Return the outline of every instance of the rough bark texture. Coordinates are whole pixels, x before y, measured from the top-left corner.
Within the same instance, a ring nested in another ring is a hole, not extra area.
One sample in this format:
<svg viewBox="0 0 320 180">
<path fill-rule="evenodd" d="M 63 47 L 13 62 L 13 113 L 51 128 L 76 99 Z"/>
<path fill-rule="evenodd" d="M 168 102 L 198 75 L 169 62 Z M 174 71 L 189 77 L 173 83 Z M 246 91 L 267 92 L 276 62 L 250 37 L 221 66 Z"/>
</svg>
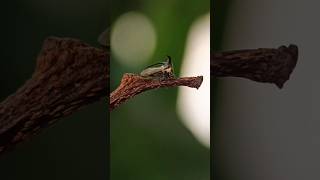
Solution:
<svg viewBox="0 0 320 180">
<path fill-rule="evenodd" d="M 272 83 L 276 84 L 279 88 L 282 88 L 285 82 L 289 79 L 290 75 L 295 67 L 297 62 L 298 56 L 298 47 L 295 45 L 291 45 L 288 47 L 282 46 L 277 49 L 265 49 L 243 50 L 234 51 L 218 53 L 213 53 L 211 57 L 211 75 L 215 77 L 241 77 L 260 82 L 265 82 Z"/>
<path fill-rule="evenodd" d="M 29 80 L 15 93 L 0 103 L 0 154 L 6 150 L 12 147 L 19 142 L 26 139 L 40 130 L 49 125 L 54 123 L 58 119 L 73 113 L 81 107 L 109 95 L 109 62 L 110 48 L 100 49 L 92 47 L 78 40 L 67 38 L 60 38 L 52 37 L 46 39 L 37 59 L 37 66 L 31 79 Z M 215 77 L 225 77 L 229 76 L 242 77 L 261 82 L 271 82 L 282 88 L 284 82 L 288 80 L 289 76 L 296 64 L 298 53 L 297 46 L 291 45 L 288 47 L 281 47 L 277 49 L 267 49 L 247 50 L 217 53 L 213 53 L 211 60 L 211 75 Z M 118 88 L 110 94 L 110 102 L 109 107 L 111 111 L 122 103 L 138 94 L 148 90 L 165 87 L 188 86 L 194 88 L 199 88 L 203 80 L 202 76 L 170 79 L 162 81 L 145 79 L 133 74 L 125 74 Z"/>
<path fill-rule="evenodd" d="M 37 66 L 31 79 L 26 82 L 18 91 L 0 103 L 0 153 L 5 151 L 19 142 L 38 132 L 41 129 L 53 123 L 60 118 L 68 115 L 85 105 L 105 97 L 109 94 L 109 70 L 108 66 L 109 58 L 107 51 L 92 47 L 78 40 L 67 38 L 58 38 L 52 37 L 45 40 L 41 51 L 37 59 Z"/>
<path fill-rule="evenodd" d="M 112 92 L 110 96 L 110 105 L 109 107 L 110 111 L 117 107 L 129 99 L 145 91 L 158 88 L 165 87 L 187 86 L 192 88 L 196 88 L 198 89 L 201 85 L 203 80 L 203 76 L 193 77 L 188 77 L 173 79 L 161 80 L 163 81 L 142 78 L 141 76 L 133 74 L 125 74 L 122 78 L 121 82 L 117 89 Z"/>
</svg>

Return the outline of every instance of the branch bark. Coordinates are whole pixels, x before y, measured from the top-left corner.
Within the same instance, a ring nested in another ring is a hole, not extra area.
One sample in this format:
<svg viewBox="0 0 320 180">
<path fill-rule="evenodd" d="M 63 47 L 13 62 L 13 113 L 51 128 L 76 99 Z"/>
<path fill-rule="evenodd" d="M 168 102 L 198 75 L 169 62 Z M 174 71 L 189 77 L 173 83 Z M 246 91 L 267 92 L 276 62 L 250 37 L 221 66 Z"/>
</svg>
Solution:
<svg viewBox="0 0 320 180">
<path fill-rule="evenodd" d="M 15 93 L 0 103 L 0 154 L 14 146 L 17 143 L 24 140 L 37 133 L 42 129 L 54 123 L 59 119 L 64 117 L 76 111 L 80 108 L 86 105 L 109 95 L 109 68 L 110 48 L 102 49 L 95 48 L 76 39 L 51 37 L 46 39 L 40 52 L 37 59 L 37 66 L 34 73 L 31 78 Z M 211 75 L 215 77 L 224 77 L 231 76 L 242 77 L 261 82 L 271 82 L 277 84 L 280 88 L 288 78 L 296 63 L 298 54 L 298 48 L 292 45 L 288 47 L 281 47 L 278 49 L 267 49 L 247 50 L 218 53 L 213 53 L 211 60 Z M 125 74 L 120 85 L 115 91 L 110 94 L 110 111 L 134 96 L 145 91 L 158 88 L 165 87 L 188 86 L 194 88 L 199 88 L 202 82 L 202 76 L 171 79 L 159 82 L 159 81 L 144 79 L 137 75 L 131 74 Z"/>
<path fill-rule="evenodd" d="M 193 77 L 188 77 L 173 79 L 161 80 L 163 81 L 142 78 L 141 76 L 133 74 L 125 74 L 122 78 L 121 82 L 117 89 L 112 92 L 110 96 L 110 103 L 109 110 L 111 111 L 126 101 L 130 99 L 139 94 L 148 90 L 166 87 L 187 86 L 192 88 L 196 88 L 198 89 L 201 85 L 203 80 L 203 76 Z"/>
<path fill-rule="evenodd" d="M 84 105 L 94 102 L 109 94 L 109 65 L 109 55 L 107 51 L 92 47 L 78 40 L 67 38 L 58 38 L 52 37 L 45 40 L 43 47 L 37 59 L 37 66 L 31 79 L 26 82 L 18 91 L 0 103 L 0 153 L 12 147 L 17 143 L 24 140 L 50 124 L 55 123 L 57 119 L 64 117 L 74 112 Z"/>
<path fill-rule="evenodd" d="M 263 49 L 243 50 L 215 53 L 211 54 L 211 75 L 215 77 L 240 77 L 249 79 L 254 81 L 261 82 L 265 82 L 272 83 L 276 84 L 279 88 L 282 88 L 285 82 L 289 79 L 290 75 L 295 67 L 297 62 L 298 56 L 298 47 L 295 45 L 291 45 L 287 47 L 282 46 L 277 49 Z"/>
</svg>

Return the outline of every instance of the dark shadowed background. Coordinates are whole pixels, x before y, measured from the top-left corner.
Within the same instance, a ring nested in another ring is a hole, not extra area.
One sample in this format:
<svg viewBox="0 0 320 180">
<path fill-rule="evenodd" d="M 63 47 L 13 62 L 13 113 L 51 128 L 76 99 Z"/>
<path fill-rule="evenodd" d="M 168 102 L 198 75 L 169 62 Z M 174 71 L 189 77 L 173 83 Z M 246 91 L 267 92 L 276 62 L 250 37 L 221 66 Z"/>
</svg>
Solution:
<svg viewBox="0 0 320 180">
<path fill-rule="evenodd" d="M 1 86 L 0 91 L 0 101 L 4 100 L 9 95 L 14 93 L 26 80 L 30 78 L 35 67 L 37 55 L 45 38 L 49 36 L 70 37 L 77 38 L 98 47 L 97 41 L 97 37 L 106 27 L 108 23 L 108 2 L 105 0 L 44 0 L 40 1 L 34 0 L 29 1 L 9 1 L 3 2 L 0 8 L 1 20 L 0 77 Z M 108 112 L 106 102 L 98 102 L 84 108 L 59 122 L 52 127 L 47 129 L 31 139 L 30 141 L 19 144 L 14 150 L 5 154 L 0 157 L 0 179 L 5 180 L 13 180 L 26 179 L 34 180 L 41 179 L 54 180 L 81 179 L 85 180 L 92 179 L 107 179 L 107 123 Z"/>
</svg>

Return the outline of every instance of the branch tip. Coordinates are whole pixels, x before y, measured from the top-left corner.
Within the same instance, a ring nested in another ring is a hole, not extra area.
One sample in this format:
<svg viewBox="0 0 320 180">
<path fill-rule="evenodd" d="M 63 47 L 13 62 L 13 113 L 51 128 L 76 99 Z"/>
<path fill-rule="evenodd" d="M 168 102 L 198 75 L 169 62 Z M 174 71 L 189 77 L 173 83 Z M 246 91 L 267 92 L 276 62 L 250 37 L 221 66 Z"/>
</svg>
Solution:
<svg viewBox="0 0 320 180">
<path fill-rule="evenodd" d="M 213 53 L 211 56 L 211 74 L 215 77 L 237 77 L 246 78 L 254 81 L 268 83 L 273 83 L 281 89 L 286 81 L 290 78 L 290 76 L 294 69 L 297 63 L 298 57 L 298 46 L 291 44 L 287 47 L 283 45 L 276 49 L 268 48 L 264 48 L 244 50 L 228 51 L 227 52 Z"/>
<path fill-rule="evenodd" d="M 124 102 L 141 93 L 148 90 L 155 89 L 163 87 L 170 87 L 185 86 L 198 89 L 201 85 L 203 81 L 203 76 L 177 78 L 162 80 L 161 81 L 153 79 L 147 79 L 135 74 L 127 73 L 123 75 L 121 82 L 117 89 L 113 91 L 110 95 L 110 104 L 109 109 L 112 110 L 117 107 Z"/>
</svg>

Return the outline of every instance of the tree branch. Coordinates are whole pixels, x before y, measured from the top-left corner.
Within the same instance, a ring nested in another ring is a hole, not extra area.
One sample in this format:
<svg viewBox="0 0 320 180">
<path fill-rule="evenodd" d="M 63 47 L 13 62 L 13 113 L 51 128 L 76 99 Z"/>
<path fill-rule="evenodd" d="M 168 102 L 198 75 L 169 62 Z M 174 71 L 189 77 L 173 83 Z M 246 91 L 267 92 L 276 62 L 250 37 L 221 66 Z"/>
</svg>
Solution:
<svg viewBox="0 0 320 180">
<path fill-rule="evenodd" d="M 45 40 L 43 47 L 37 59 L 37 66 L 32 78 L 25 83 L 18 91 L 0 103 L 0 153 L 5 151 L 19 142 L 24 140 L 50 124 L 55 123 L 57 119 L 64 117 L 74 112 L 84 105 L 94 102 L 108 95 L 109 85 L 109 67 L 108 69 L 109 57 L 108 52 L 90 46 L 78 40 L 67 38 L 58 38 L 52 37 Z"/>
<path fill-rule="evenodd" d="M 282 88 L 285 82 L 289 79 L 290 75 L 295 67 L 297 62 L 298 56 L 298 47 L 295 45 L 291 45 L 288 47 L 282 46 L 277 49 L 265 49 L 243 50 L 233 51 L 218 53 L 213 53 L 211 56 L 211 75 L 215 77 L 240 77 L 247 78 L 254 81 L 263 82 L 274 83 L 280 88 Z"/>
<path fill-rule="evenodd" d="M 76 111 L 80 108 L 86 105 L 109 95 L 109 68 L 110 48 L 102 49 L 95 48 L 78 40 L 67 38 L 60 38 L 52 37 L 46 39 L 40 52 L 37 59 L 37 66 L 31 79 L 29 80 L 15 93 L 0 103 L 0 154 L 12 147 L 17 143 L 24 140 L 60 119 Z M 211 75 L 215 77 L 223 77 L 230 76 L 243 77 L 262 82 L 269 82 L 274 83 L 281 87 L 288 78 L 294 67 L 297 60 L 298 50 L 296 46 L 292 45 L 288 47 L 281 47 L 278 49 L 267 49 L 247 50 L 218 53 L 213 53 L 211 60 Z M 194 88 L 199 88 L 202 82 L 202 76 L 196 77 L 188 77 L 161 81 L 144 79 L 137 75 L 131 74 L 125 74 L 120 85 L 115 91 L 110 94 L 110 111 L 117 107 L 122 103 L 138 94 L 148 90 L 164 87 L 187 86 Z"/>
<path fill-rule="evenodd" d="M 197 88 L 198 89 L 201 85 L 203 80 L 203 76 L 193 77 L 188 77 L 173 79 L 161 80 L 163 81 L 142 78 L 141 76 L 133 74 L 124 74 L 122 78 L 121 82 L 117 89 L 112 92 L 110 96 L 110 105 L 109 107 L 110 111 L 117 107 L 126 101 L 143 92 L 148 90 L 155 89 L 163 87 L 167 87 L 186 86 L 193 88 Z"/>
</svg>

